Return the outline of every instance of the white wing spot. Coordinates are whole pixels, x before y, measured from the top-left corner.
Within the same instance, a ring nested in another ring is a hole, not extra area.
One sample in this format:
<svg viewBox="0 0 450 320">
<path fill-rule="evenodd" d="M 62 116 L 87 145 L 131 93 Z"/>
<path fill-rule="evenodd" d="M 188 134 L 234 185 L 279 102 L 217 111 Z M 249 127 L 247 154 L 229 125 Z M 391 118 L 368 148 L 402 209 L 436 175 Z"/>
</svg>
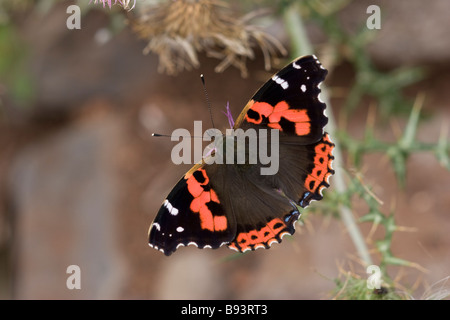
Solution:
<svg viewBox="0 0 450 320">
<path fill-rule="evenodd" d="M 275 74 L 272 78 L 272 80 L 276 82 L 278 84 L 284 89 L 287 89 L 289 86 L 287 81 L 281 78 L 276 75 Z"/>
<path fill-rule="evenodd" d="M 319 92 L 318 99 L 321 103 L 325 103 L 323 100 L 321 96 L 321 92 L 320 94 Z M 317 84 L 317 87 L 320 91 L 320 89 L 322 82 L 320 82 Z"/>
<path fill-rule="evenodd" d="M 321 97 L 321 93 L 319 93 L 318 98 L 319 102 L 324 103 L 325 103 Z"/>
<path fill-rule="evenodd" d="M 292 64 L 292 66 L 296 69 L 301 69 L 301 66 L 296 63 L 296 62 L 295 60 Z"/>
<path fill-rule="evenodd" d="M 315 58 L 316 62 L 319 66 L 321 69 L 326 70 L 322 65 L 318 59 L 315 55 L 312 56 Z"/>
<path fill-rule="evenodd" d="M 175 230 L 178 232 L 183 232 L 184 230 L 184 228 L 180 226 L 181 227 L 179 227 Z"/>
<path fill-rule="evenodd" d="M 171 205 L 171 204 L 167 199 L 165 200 L 163 205 L 166 207 L 170 214 L 174 215 L 175 217 L 178 214 L 179 210 Z"/>
<path fill-rule="evenodd" d="M 301 86 L 301 88 L 302 92 L 306 92 L 306 87 L 303 83 Z"/>
<path fill-rule="evenodd" d="M 153 227 L 157 229 L 159 232 L 161 228 L 159 224 L 155 222 L 154 224 L 153 222 Z"/>
<path fill-rule="evenodd" d="M 196 247 L 198 247 L 198 244 L 194 242 L 190 242 L 186 245 L 188 246 L 192 245 Z"/>
</svg>

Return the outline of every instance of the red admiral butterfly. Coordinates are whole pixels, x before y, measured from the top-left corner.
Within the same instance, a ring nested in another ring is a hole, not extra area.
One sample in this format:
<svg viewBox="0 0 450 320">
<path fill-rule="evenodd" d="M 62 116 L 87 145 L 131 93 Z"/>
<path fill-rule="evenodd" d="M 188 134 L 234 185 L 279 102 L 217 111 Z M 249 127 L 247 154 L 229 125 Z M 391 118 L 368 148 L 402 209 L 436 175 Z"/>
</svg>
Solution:
<svg viewBox="0 0 450 320">
<path fill-rule="evenodd" d="M 279 171 L 272 175 L 262 175 L 260 169 L 265 166 L 261 163 L 251 164 L 247 161 L 242 164 L 208 164 L 203 160 L 188 171 L 175 186 L 164 201 L 156 217 L 149 230 L 149 245 L 169 256 L 179 247 L 192 244 L 200 248 L 217 248 L 224 245 L 239 252 L 261 248 L 269 248 L 272 244 L 281 242 L 283 235 L 295 233 L 295 224 L 300 216 L 299 207 L 304 208 L 313 200 L 322 200 L 322 189 L 329 187 L 328 179 L 334 172 L 331 165 L 334 158 L 332 152 L 334 145 L 323 129 L 329 120 L 324 113 L 326 106 L 319 96 L 321 84 L 327 73 L 315 56 L 305 56 L 297 59 L 278 72 L 260 88 L 247 104 L 235 122 L 233 129 L 279 129 Z"/>
</svg>

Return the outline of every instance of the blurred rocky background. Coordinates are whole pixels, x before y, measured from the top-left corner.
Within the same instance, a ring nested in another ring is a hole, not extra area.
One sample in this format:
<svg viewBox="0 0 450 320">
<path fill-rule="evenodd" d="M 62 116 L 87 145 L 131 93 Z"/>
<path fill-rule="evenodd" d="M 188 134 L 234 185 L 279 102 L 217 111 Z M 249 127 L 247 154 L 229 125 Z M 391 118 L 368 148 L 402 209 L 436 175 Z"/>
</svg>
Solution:
<svg viewBox="0 0 450 320">
<path fill-rule="evenodd" d="M 14 13 L 7 22 L 14 25 L 14 47 L 27 48 L 22 61 L 32 87 L 33 97 L 25 102 L 16 99 L 4 74 L 0 81 L 0 299 L 329 299 L 341 268 L 352 264 L 358 269 L 356 251 L 339 219 L 321 215 L 310 215 L 303 226 L 298 225 L 296 234 L 268 250 L 260 250 L 237 257 L 229 249 L 199 250 L 192 247 L 182 248 L 168 258 L 147 245 L 148 228 L 166 195 L 189 166 L 176 166 L 170 161 L 171 139 L 150 137 L 153 132 L 169 134 L 178 127 L 192 130 L 194 119 L 210 123 L 199 74 L 204 73 L 217 127 L 224 129 L 229 125 L 221 112 L 229 102 L 235 118 L 255 91 L 283 62 L 268 72 L 264 71 L 264 58 L 260 52 L 247 64 L 248 78 L 242 78 L 240 70 L 231 67 L 220 73 L 213 72 L 218 61 L 200 54 L 200 67 L 171 76 L 158 72 L 158 55 L 142 53 L 146 43 L 127 27 L 114 31 L 109 8 L 99 5 L 82 15 L 81 30 L 67 30 L 66 23 L 70 1 L 53 2 L 47 7 L 39 0 L 39 5 Z M 398 232 L 393 240 L 393 252 L 404 259 L 416 262 L 421 268 L 400 268 L 393 271 L 407 288 L 416 288 L 414 297 L 419 299 L 429 286 L 450 275 L 450 174 L 429 154 L 418 154 L 408 160 L 406 187 L 398 188 L 392 168 L 376 154 L 365 159 L 365 178 L 376 186 L 377 195 L 385 201 L 386 213 L 395 207 L 397 224 L 408 227 L 409 232 Z M 352 2 L 339 13 L 339 21 L 351 30 L 360 26 L 367 17 L 366 9 L 371 4 L 378 4 L 383 10 L 382 28 L 368 48 L 373 59 L 381 69 L 418 65 L 427 67 L 427 76 L 406 91 L 413 98 L 419 91 L 426 94 L 425 112 L 429 115 L 420 126 L 419 139 L 429 141 L 438 138 L 443 123 L 450 123 L 450 40 L 448 36 L 450 4 L 448 0 L 358 1 Z M 353 70 L 344 62 L 333 70 L 325 85 L 330 88 L 346 87 L 353 76 Z M 79 265 L 81 270 L 81 290 L 67 290 L 68 265 Z M 361 110 L 349 126 L 349 133 L 358 135 L 365 129 L 367 113 Z M 313 25 L 307 28 L 313 44 L 320 42 L 322 36 Z M 339 111 L 342 99 L 332 97 L 332 108 Z M 283 31 L 276 23 L 271 33 L 282 35 Z M 5 35 L 0 41 L 12 41 Z M 368 235 L 370 225 L 362 231 Z"/>
</svg>

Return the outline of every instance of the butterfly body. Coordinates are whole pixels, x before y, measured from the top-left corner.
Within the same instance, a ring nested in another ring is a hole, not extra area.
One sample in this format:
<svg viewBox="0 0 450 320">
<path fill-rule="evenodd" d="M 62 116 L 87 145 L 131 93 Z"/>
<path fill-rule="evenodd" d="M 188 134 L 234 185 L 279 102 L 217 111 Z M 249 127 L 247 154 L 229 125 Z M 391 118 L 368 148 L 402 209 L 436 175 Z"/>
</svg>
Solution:
<svg viewBox="0 0 450 320">
<path fill-rule="evenodd" d="M 223 245 L 240 252 L 262 248 L 269 248 L 272 244 L 281 242 L 283 235 L 295 233 L 295 223 L 301 215 L 299 208 L 304 208 L 313 200 L 322 200 L 322 190 L 329 186 L 328 179 L 334 172 L 331 165 L 333 158 L 332 152 L 334 145 L 323 129 L 328 120 L 324 113 L 326 106 L 319 98 L 320 86 L 327 73 L 315 56 L 306 56 L 297 59 L 277 73 L 259 89 L 246 105 L 234 124 L 233 131 L 243 133 L 256 132 L 246 138 L 242 144 L 238 144 L 239 135 L 224 139 L 220 148 L 189 170 L 179 181 L 166 198 L 149 230 L 149 245 L 169 256 L 180 246 L 193 244 L 200 248 L 217 248 Z M 208 161 L 221 152 L 229 160 L 216 163 Z M 257 147 L 266 147 L 266 154 L 254 151 Z M 276 165 L 267 161 L 269 153 L 277 161 Z"/>
</svg>

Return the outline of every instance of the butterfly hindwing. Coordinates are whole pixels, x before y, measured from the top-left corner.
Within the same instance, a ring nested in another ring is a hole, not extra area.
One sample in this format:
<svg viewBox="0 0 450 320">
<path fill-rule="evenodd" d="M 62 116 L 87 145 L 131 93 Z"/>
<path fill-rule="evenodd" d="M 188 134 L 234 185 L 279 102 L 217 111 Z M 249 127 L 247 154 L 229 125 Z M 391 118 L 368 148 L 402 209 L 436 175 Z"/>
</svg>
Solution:
<svg viewBox="0 0 450 320">
<path fill-rule="evenodd" d="M 280 242 L 284 235 L 294 233 L 294 223 L 298 218 L 300 214 L 296 206 L 292 203 L 281 193 L 276 191 L 271 184 L 267 183 L 266 178 L 260 174 L 260 165 L 232 164 L 225 164 L 221 165 L 210 165 L 205 168 L 214 184 L 218 195 L 223 200 L 222 204 L 228 216 L 235 220 L 235 226 L 234 237 L 227 247 L 242 252 L 259 248 L 269 248 L 274 242 Z"/>
<path fill-rule="evenodd" d="M 242 252 L 259 248 L 269 248 L 272 244 L 281 242 L 284 235 L 295 233 L 295 224 L 301 214 L 299 209 L 307 207 L 312 200 L 322 200 L 322 189 L 329 187 L 329 178 L 334 172 L 331 165 L 333 158 L 332 151 L 334 146 L 331 142 L 326 132 L 321 139 L 312 145 L 292 144 L 281 144 L 279 151 L 279 171 L 273 175 L 260 175 L 261 165 L 211 165 L 206 168 L 211 179 L 216 185 L 216 190 L 229 217 L 233 216 L 236 222 L 236 236 L 228 245 L 229 248 Z"/>
</svg>

